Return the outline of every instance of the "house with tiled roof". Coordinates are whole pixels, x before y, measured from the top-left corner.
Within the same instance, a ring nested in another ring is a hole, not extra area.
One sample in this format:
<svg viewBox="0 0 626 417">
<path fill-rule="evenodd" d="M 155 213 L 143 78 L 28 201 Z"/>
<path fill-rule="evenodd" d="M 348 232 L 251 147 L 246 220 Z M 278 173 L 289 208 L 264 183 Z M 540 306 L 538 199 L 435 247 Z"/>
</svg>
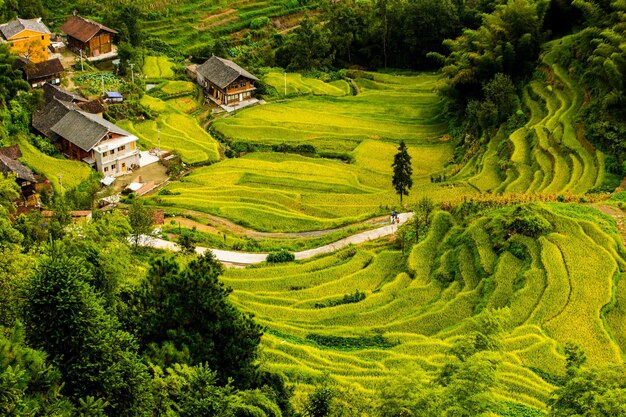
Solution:
<svg viewBox="0 0 626 417">
<path fill-rule="evenodd" d="M 53 97 L 44 108 L 33 114 L 32 125 L 39 132 L 50 139 L 61 151 L 65 156 L 71 159 L 84 161 L 98 171 L 108 176 L 122 175 L 139 166 L 140 153 L 137 144 L 137 137 L 124 130 L 97 114 L 88 113 L 79 107 L 80 103 L 73 103 Z"/>
<path fill-rule="evenodd" d="M 16 181 L 20 187 L 24 196 L 28 196 L 34 192 L 34 186 L 37 181 L 32 171 L 27 167 L 17 160 L 23 156 L 18 144 L 12 145 L 12 146 L 0 148 L 0 172 L 6 177 L 9 173 L 13 173 L 15 175 Z"/>
<path fill-rule="evenodd" d="M 253 94 L 256 89 L 253 83 L 259 79 L 232 61 L 214 56 L 196 68 L 196 74 L 197 82 L 203 87 L 207 94 L 220 104 L 232 105 L 252 98 Z"/>
<path fill-rule="evenodd" d="M 13 63 L 13 68 L 22 71 L 23 77 L 33 88 L 42 87 L 47 83 L 54 84 L 60 84 L 61 80 L 61 75 L 64 70 L 62 63 L 58 58 L 40 62 L 32 62 L 25 58 L 19 58 Z"/>
<path fill-rule="evenodd" d="M 0 41 L 9 45 L 11 52 L 19 56 L 26 57 L 32 62 L 38 63 L 48 60 L 48 48 L 50 44 L 50 31 L 43 22 L 41 18 L 29 19 L 17 18 L 9 22 L 0 25 Z"/>
<path fill-rule="evenodd" d="M 76 15 L 69 18 L 63 25 L 60 30 L 67 35 L 67 47 L 76 53 L 86 57 L 94 57 L 111 52 L 113 50 L 112 43 L 112 36 L 118 32 L 99 23 Z"/>
</svg>

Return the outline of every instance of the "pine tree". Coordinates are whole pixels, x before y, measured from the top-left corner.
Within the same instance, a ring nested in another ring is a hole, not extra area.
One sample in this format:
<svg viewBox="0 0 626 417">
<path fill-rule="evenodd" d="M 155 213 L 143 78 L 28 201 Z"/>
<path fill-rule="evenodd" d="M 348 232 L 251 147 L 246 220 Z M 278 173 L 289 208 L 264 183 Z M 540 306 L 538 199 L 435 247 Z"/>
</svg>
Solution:
<svg viewBox="0 0 626 417">
<path fill-rule="evenodd" d="M 405 142 L 401 141 L 398 149 L 398 153 L 394 156 L 394 161 L 392 165 L 393 171 L 393 175 L 392 184 L 397 194 L 400 194 L 400 203 L 402 206 L 402 201 L 403 195 L 409 195 L 409 189 L 412 188 L 412 175 L 411 158 L 409 154 Z"/>
</svg>

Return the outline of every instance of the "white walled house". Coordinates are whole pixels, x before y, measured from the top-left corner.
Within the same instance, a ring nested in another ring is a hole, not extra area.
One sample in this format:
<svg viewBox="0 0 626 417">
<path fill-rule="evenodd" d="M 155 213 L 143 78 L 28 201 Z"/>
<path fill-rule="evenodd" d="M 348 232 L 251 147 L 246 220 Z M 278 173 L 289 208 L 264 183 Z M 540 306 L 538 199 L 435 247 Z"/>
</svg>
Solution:
<svg viewBox="0 0 626 417">
<path fill-rule="evenodd" d="M 122 175 L 127 173 L 132 168 L 139 167 L 139 151 L 137 145 L 137 138 L 133 135 L 119 137 L 114 139 L 104 140 L 98 143 L 93 149 L 93 153 L 96 170 L 110 176 Z"/>
</svg>

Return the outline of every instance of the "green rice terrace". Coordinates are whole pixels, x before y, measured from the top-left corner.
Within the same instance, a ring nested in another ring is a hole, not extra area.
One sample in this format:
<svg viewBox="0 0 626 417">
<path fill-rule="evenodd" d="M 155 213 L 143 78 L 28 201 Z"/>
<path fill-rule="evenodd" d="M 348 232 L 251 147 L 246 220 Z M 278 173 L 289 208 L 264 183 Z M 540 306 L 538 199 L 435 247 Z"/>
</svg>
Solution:
<svg viewBox="0 0 626 417">
<path fill-rule="evenodd" d="M 622 363 L 626 339 L 623 323 L 626 288 L 620 278 L 626 269 L 626 252 L 613 220 L 588 207 L 551 203 L 488 210 L 477 214 L 436 212 L 428 236 L 412 249 L 408 257 L 382 243 L 350 248 L 306 262 L 291 265 L 227 271 L 222 280 L 234 288 L 233 301 L 267 328 L 263 341 L 262 360 L 272 368 L 285 373 L 291 380 L 306 384 L 328 372 L 343 385 L 353 387 L 355 397 L 362 401 L 405 372 L 409 362 L 429 371 L 438 370 L 449 356 L 453 343 L 472 331 L 476 316 L 485 310 L 506 308 L 508 318 L 502 338 L 503 352 L 497 374 L 496 396 L 505 404 L 516 403 L 530 412 L 544 412 L 554 384 L 565 373 L 565 359 L 559 346 L 573 341 L 585 350 L 591 364 Z"/>
<path fill-rule="evenodd" d="M 585 137 L 580 125 L 575 123 L 574 119 L 583 106 L 584 93 L 580 86 L 576 85 L 566 70 L 552 61 L 551 53 L 544 55 L 542 70 L 546 81 L 534 80 L 524 90 L 522 99 L 524 108 L 528 114 L 528 122 L 507 137 L 500 135 L 490 142 L 485 153 L 471 161 L 458 177 L 470 177 L 466 180 L 481 191 L 503 193 L 508 192 L 559 193 L 566 192 L 581 194 L 602 186 L 607 179 L 604 165 L 605 155 L 594 147 Z M 499 166 L 503 155 L 510 150 L 510 156 L 506 167 Z"/>
<path fill-rule="evenodd" d="M 314 82 L 290 75 L 288 94 L 305 86 L 312 89 L 314 94 L 328 94 L 323 96 L 311 96 L 244 109 L 234 116 L 217 120 L 211 125 L 215 132 L 228 140 L 270 145 L 285 143 L 292 145 L 309 144 L 322 151 L 347 152 L 354 150 L 362 141 L 368 139 L 396 143 L 403 139 L 408 145 L 438 144 L 447 130 L 447 124 L 443 116 L 443 102 L 437 94 L 438 74 L 426 74 L 411 76 L 400 76 L 368 73 L 356 80 L 360 93 L 354 96 L 332 97 L 347 89 L 341 84 Z M 281 95 L 282 91 L 280 78 L 272 82 L 274 76 L 270 72 L 269 79 Z"/>
</svg>

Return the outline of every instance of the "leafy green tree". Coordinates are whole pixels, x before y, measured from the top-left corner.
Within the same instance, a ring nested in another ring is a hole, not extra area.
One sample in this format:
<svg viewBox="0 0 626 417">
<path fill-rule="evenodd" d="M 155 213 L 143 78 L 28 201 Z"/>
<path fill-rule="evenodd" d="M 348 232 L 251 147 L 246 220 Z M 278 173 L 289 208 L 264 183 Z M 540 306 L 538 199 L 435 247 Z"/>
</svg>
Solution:
<svg viewBox="0 0 626 417">
<path fill-rule="evenodd" d="M 152 231 L 154 219 L 154 213 L 152 209 L 145 206 L 142 200 L 138 199 L 134 199 L 128 211 L 129 222 L 131 229 L 131 240 L 135 247 L 137 248 L 142 239 L 149 235 Z"/>
<path fill-rule="evenodd" d="M 19 91 L 26 91 L 29 89 L 29 85 L 22 77 L 21 72 L 12 68 L 13 63 L 15 58 L 11 56 L 6 44 L 0 44 L 0 107 L 5 107 L 9 100 L 15 97 Z"/>
<path fill-rule="evenodd" d="M 583 370 L 571 376 L 564 386 L 557 389 L 549 403 L 550 408 L 549 417 L 567 417 L 571 416 L 592 417 L 609 417 L 626 415 L 626 368 L 622 365 L 610 365 L 602 367 Z"/>
<path fill-rule="evenodd" d="M 398 151 L 394 157 L 394 161 L 392 165 L 393 171 L 392 185 L 400 197 L 400 204 L 402 204 L 403 195 L 409 195 L 409 191 L 413 184 L 412 177 L 412 173 L 411 158 L 405 143 L 401 140 Z"/>
<path fill-rule="evenodd" d="M 23 416 L 38 415 L 70 416 L 72 409 L 71 404 L 61 394 L 62 383 L 60 371 L 48 363 L 47 356 L 44 352 L 28 348 L 24 341 L 23 326 L 19 322 L 11 329 L 0 327 L 0 394 L 0 413 L 4 416 Z"/>
<path fill-rule="evenodd" d="M 330 34 L 329 30 L 317 23 L 307 13 L 300 23 L 299 27 L 295 29 L 285 42 L 285 45 L 278 50 L 276 54 L 276 58 L 279 64 L 290 70 L 326 70 L 332 65 L 334 58 L 332 47 L 329 41 Z"/>
<path fill-rule="evenodd" d="M 231 377 L 238 386 L 249 386 L 254 383 L 256 376 L 257 347 L 260 341 L 261 329 L 249 316 L 238 311 L 226 297 L 232 291 L 217 279 L 224 269 L 210 252 L 190 262 L 182 271 L 176 261 L 170 258 L 159 258 L 154 260 L 137 296 L 136 304 L 136 321 L 142 343 L 152 358 L 187 358 L 190 365 L 205 363 L 216 372 L 220 383 L 224 384 Z M 163 349 L 173 349 L 178 352 L 188 352 L 188 354 L 163 355 Z"/>
<path fill-rule="evenodd" d="M 85 261 L 77 257 L 69 257 L 57 244 L 51 246 L 48 253 L 41 258 L 28 290 L 24 316 L 29 344 L 46 351 L 59 367 L 65 384 L 64 391 L 76 404 L 80 398 L 91 396 L 104 399 L 108 403 L 107 414 L 113 416 L 139 416 L 150 410 L 151 396 L 149 389 L 147 370 L 136 354 L 136 345 L 130 334 L 120 330 L 116 318 L 107 313 L 95 290 L 88 283 L 93 280 Z"/>
<path fill-rule="evenodd" d="M 312 417 L 331 417 L 333 410 L 333 404 L 334 400 L 337 395 L 336 389 L 332 387 L 329 381 L 325 380 L 321 385 L 317 386 L 313 392 L 309 394 L 304 407 L 305 416 Z"/>
</svg>

